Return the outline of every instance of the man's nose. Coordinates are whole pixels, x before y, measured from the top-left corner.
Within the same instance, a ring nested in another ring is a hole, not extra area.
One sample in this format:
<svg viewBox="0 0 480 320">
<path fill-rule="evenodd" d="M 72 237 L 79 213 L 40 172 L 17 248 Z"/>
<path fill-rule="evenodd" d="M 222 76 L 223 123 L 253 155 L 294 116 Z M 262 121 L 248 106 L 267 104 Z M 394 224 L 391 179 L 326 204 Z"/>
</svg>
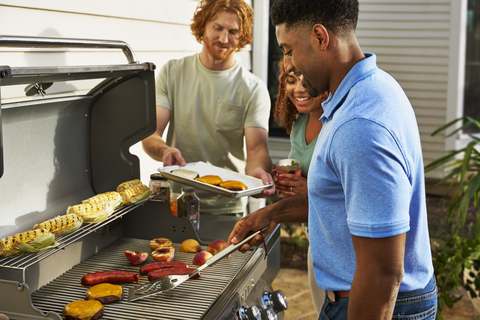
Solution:
<svg viewBox="0 0 480 320">
<path fill-rule="evenodd" d="M 227 43 L 228 41 L 228 30 L 225 30 L 221 32 L 219 39 L 219 41 L 223 43 Z"/>
</svg>

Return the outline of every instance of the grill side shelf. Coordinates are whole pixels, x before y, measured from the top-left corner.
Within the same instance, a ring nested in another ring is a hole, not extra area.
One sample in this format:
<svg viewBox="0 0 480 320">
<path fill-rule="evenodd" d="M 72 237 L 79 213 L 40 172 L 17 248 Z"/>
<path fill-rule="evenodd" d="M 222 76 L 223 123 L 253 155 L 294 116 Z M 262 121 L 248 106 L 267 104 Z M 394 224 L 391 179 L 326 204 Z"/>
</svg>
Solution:
<svg viewBox="0 0 480 320">
<path fill-rule="evenodd" d="M 100 223 L 83 224 L 79 229 L 69 234 L 56 238 L 57 246 L 51 249 L 34 253 L 25 253 L 12 258 L 6 257 L 0 258 L 0 279 L 11 280 L 26 283 L 26 277 L 25 270 L 29 268 L 59 251 L 64 249 L 68 246 L 80 240 L 91 233 L 100 231 L 114 221 L 124 216 L 124 215 L 142 205 L 150 199 L 147 199 L 134 205 L 125 206 L 118 208 L 104 221 Z"/>
</svg>

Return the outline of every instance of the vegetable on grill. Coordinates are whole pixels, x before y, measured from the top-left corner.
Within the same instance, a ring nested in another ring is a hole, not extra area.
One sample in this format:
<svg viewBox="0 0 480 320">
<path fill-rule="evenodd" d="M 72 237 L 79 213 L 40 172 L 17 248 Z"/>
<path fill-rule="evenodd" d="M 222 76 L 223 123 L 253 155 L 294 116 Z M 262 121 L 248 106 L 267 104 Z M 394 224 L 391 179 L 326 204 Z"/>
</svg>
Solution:
<svg viewBox="0 0 480 320">
<path fill-rule="evenodd" d="M 88 203 L 80 204 L 68 207 L 67 214 L 76 214 L 82 217 L 85 223 L 97 223 L 105 221 L 108 217 L 114 210 L 110 204 L 101 202 L 97 203 L 92 203 Z"/>
<path fill-rule="evenodd" d="M 139 185 L 135 185 L 135 186 L 124 190 L 120 192 L 121 197 L 122 196 L 124 203 L 124 205 L 128 205 L 137 203 L 148 198 L 150 195 L 150 189 L 146 185 L 140 184 Z"/>
<path fill-rule="evenodd" d="M 119 192 L 123 191 L 129 188 L 131 188 L 137 185 L 141 185 L 142 184 L 141 180 L 137 179 L 135 179 L 133 180 L 127 181 L 122 183 L 118 186 L 117 187 L 116 191 Z"/>
<path fill-rule="evenodd" d="M 0 256 L 13 257 L 26 252 L 36 252 L 47 249 L 52 248 L 56 245 L 55 240 L 55 235 L 46 229 L 36 229 L 20 233 L 4 238 L 0 240 Z"/>
<path fill-rule="evenodd" d="M 67 234 L 76 231 L 83 223 L 83 218 L 76 214 L 66 214 L 68 215 L 59 216 L 54 218 L 34 225 L 33 229 L 45 229 L 49 231 L 55 235 L 55 236 L 59 236 Z"/>
<path fill-rule="evenodd" d="M 114 210 L 119 207 L 123 205 L 123 199 L 121 195 L 117 192 L 113 191 L 109 191 L 109 192 L 102 193 L 85 200 L 82 201 L 83 204 L 88 203 L 98 203 L 105 202 L 109 203 Z"/>
</svg>

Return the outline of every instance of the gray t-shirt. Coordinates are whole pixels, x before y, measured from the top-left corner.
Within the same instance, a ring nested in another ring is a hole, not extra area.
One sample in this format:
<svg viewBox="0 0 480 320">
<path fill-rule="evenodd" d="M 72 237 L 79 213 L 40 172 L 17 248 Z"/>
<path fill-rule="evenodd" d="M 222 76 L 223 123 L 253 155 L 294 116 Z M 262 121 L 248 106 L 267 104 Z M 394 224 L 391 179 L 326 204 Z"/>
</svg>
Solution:
<svg viewBox="0 0 480 320">
<path fill-rule="evenodd" d="M 270 97 L 266 86 L 260 79 L 238 63 L 226 70 L 220 71 L 214 71 L 206 68 L 199 59 L 199 54 L 180 59 L 168 61 L 162 68 L 156 82 L 156 104 L 171 110 L 170 123 L 166 141 L 168 145 L 179 149 L 187 163 L 203 161 L 222 168 L 229 169 L 236 172 L 244 173 L 246 162 L 246 154 L 244 136 L 244 129 L 248 127 L 260 127 L 268 130 L 268 122 L 270 111 Z M 198 190 L 196 192 L 201 201 L 200 212 L 218 214 L 245 212 L 244 203 L 239 199 L 231 199 Z"/>
</svg>

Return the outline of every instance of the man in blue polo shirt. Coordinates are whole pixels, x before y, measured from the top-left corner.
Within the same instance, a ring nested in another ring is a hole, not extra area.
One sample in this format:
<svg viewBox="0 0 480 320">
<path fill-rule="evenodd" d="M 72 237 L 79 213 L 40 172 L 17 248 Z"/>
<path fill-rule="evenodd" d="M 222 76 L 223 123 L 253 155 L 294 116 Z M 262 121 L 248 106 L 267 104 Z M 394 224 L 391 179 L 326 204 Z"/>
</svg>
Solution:
<svg viewBox="0 0 480 320">
<path fill-rule="evenodd" d="M 405 94 L 397 82 L 385 72 L 376 67 L 376 55 L 362 52 L 355 35 L 358 12 L 358 0 L 277 0 L 272 6 L 271 17 L 276 29 L 277 40 L 287 60 L 291 60 L 296 72 L 304 77 L 303 83 L 312 97 L 329 90 L 333 96 L 323 104 L 324 113 L 321 119 L 324 124 L 315 149 L 308 175 L 308 196 L 287 198 L 247 216 L 237 223 L 229 238 L 229 242 L 235 243 L 244 238 L 247 232 L 269 226 L 268 233 L 280 222 L 304 222 L 308 218 L 311 248 L 316 281 L 327 293 L 319 319 L 435 319 L 437 302 L 427 223 L 422 154 L 417 124 L 413 110 Z M 258 239 L 242 249 L 258 244 Z"/>
</svg>

